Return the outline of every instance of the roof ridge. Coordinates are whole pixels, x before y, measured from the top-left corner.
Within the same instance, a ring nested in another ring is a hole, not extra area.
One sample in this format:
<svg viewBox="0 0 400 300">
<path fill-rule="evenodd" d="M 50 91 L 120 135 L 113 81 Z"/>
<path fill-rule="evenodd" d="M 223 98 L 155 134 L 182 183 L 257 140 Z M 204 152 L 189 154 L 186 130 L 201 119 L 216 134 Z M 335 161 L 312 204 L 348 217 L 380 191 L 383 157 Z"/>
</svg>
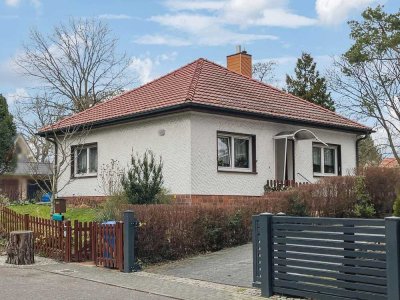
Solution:
<svg viewBox="0 0 400 300">
<path fill-rule="evenodd" d="M 289 95 L 302 101 L 324 110 L 341 118 L 344 119 L 348 120 L 354 123 L 363 127 L 367 127 L 365 125 L 343 116 L 337 113 L 315 103 L 309 101 L 285 91 L 282 90 L 269 84 L 265 83 L 255 79 L 236 72 L 228 69 L 228 68 L 206 59 L 202 59 L 221 68 L 222 68 L 229 72 L 253 81 L 259 84 L 266 86 L 279 92 L 282 93 Z"/>
<path fill-rule="evenodd" d="M 205 59 L 201 58 L 197 60 L 196 59 L 197 64 L 191 81 L 185 101 L 193 101 L 196 90 L 196 87 L 199 80 L 204 62 L 204 60 Z"/>
<path fill-rule="evenodd" d="M 188 66 L 198 62 L 198 61 L 202 59 L 198 59 L 196 60 L 186 64 L 179 68 L 165 74 L 164 75 L 157 78 L 137 87 L 130 90 L 124 92 L 110 99 L 103 102 L 101 102 L 89 108 L 79 112 L 75 113 L 64 118 L 58 121 L 57 122 L 41 128 L 39 132 L 46 130 L 48 128 L 52 128 L 57 126 L 55 125 L 61 124 L 65 121 L 71 119 L 69 118 L 75 117 L 92 110 L 92 109 L 97 108 L 105 104 L 116 100 L 125 95 L 141 89 L 144 87 L 159 81 L 160 80 L 174 73 L 183 69 Z"/>
</svg>

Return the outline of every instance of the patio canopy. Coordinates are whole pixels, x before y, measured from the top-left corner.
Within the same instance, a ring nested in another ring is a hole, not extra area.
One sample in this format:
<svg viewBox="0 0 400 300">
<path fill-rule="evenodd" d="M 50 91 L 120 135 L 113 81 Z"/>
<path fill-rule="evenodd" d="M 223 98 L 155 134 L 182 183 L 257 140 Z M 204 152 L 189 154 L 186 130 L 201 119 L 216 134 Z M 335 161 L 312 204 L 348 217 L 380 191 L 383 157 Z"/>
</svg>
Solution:
<svg viewBox="0 0 400 300">
<path fill-rule="evenodd" d="M 288 139 L 289 140 L 302 140 L 313 139 L 318 141 L 326 146 L 328 146 L 325 142 L 318 138 L 315 133 L 314 134 L 311 130 L 305 129 L 297 129 L 299 130 L 279 132 L 275 137 L 274 135 L 274 139 L 285 139 L 285 149 L 283 167 L 283 176 L 282 180 L 285 180 L 286 176 L 287 158 Z"/>
<path fill-rule="evenodd" d="M 314 134 L 311 130 L 305 129 L 298 129 L 300 130 L 290 131 L 286 131 L 278 133 L 274 138 L 275 139 L 280 139 L 299 140 L 314 139 L 327 146 L 329 146 L 327 144 L 317 137 L 315 133 Z"/>
</svg>

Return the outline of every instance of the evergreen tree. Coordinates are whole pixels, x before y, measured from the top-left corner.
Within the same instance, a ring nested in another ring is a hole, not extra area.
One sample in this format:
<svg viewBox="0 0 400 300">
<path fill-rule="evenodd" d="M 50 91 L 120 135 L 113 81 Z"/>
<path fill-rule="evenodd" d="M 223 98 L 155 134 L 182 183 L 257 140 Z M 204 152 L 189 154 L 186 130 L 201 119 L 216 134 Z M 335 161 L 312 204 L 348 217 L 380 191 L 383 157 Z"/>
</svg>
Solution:
<svg viewBox="0 0 400 300">
<path fill-rule="evenodd" d="M 369 135 L 366 139 L 361 141 L 359 147 L 359 165 L 360 167 L 371 166 L 378 166 L 382 160 L 382 155 L 379 150 L 377 146 L 374 143 L 373 139 Z"/>
<path fill-rule="evenodd" d="M 301 58 L 298 59 L 295 69 L 295 78 L 288 75 L 286 77 L 286 83 L 288 92 L 294 95 L 319 105 L 333 111 L 335 110 L 334 102 L 329 92 L 327 92 L 327 88 L 326 79 L 320 76 L 319 72 L 316 69 L 316 64 L 314 60 L 310 54 L 303 52 Z"/>
<path fill-rule="evenodd" d="M 13 120 L 13 116 L 9 113 L 8 106 L 5 96 L 4 98 L 0 93 L 0 174 L 11 171 L 15 168 L 14 149 L 14 141 L 16 137 L 16 127 Z"/>
</svg>

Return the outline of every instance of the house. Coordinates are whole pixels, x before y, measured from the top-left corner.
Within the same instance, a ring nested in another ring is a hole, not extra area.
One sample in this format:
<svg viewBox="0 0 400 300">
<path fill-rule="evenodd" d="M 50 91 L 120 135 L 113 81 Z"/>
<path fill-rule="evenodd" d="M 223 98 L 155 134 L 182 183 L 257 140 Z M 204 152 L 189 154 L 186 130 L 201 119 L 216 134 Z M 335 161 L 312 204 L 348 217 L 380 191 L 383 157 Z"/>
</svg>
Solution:
<svg viewBox="0 0 400 300">
<path fill-rule="evenodd" d="M 4 195 L 11 200 L 16 201 L 22 201 L 36 199 L 44 192 L 42 190 L 49 186 L 49 177 L 52 172 L 52 165 L 48 163 L 41 163 L 37 161 L 30 147 L 22 135 L 18 134 L 15 140 L 15 152 L 17 162 L 16 167 L 13 172 L 7 173 L 0 175 L 0 195 Z"/>
<path fill-rule="evenodd" d="M 399 166 L 398 162 L 397 162 L 396 158 L 384 158 L 380 164 L 379 167 L 390 168 L 398 168 Z"/>
<path fill-rule="evenodd" d="M 48 137 L 68 128 L 77 128 L 84 125 L 91 128 L 79 153 L 72 146 L 71 167 L 59 180 L 69 182 L 60 195 L 64 197 L 100 197 L 97 177 L 100 166 L 116 158 L 123 167 L 128 164 L 131 153 L 144 153 L 148 148 L 163 158 L 165 184 L 169 191 L 182 201 L 205 201 L 228 195 L 232 199 L 259 196 L 263 194 L 263 187 L 269 179 L 282 179 L 314 182 L 322 177 L 346 174 L 356 167 L 356 146 L 361 138 L 371 133 L 370 128 L 271 86 L 252 79 L 252 57 L 243 50 L 227 57 L 227 68 L 201 58 L 149 83 L 120 95 L 110 100 L 68 117 L 41 130 L 39 134 Z"/>
</svg>

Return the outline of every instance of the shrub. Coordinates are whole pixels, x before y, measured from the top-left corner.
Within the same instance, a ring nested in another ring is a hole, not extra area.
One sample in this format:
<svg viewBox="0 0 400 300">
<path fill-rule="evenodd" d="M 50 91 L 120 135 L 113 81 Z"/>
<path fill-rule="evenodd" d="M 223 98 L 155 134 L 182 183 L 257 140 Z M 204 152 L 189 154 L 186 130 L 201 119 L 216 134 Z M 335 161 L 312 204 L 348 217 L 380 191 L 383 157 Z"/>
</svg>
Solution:
<svg viewBox="0 0 400 300">
<path fill-rule="evenodd" d="M 355 185 L 357 203 L 354 205 L 353 214 L 354 217 L 365 218 L 371 218 L 375 216 L 376 212 L 373 203 L 371 202 L 371 198 L 365 184 L 365 177 L 361 176 L 360 176 L 356 178 Z"/>
<path fill-rule="evenodd" d="M 397 217 L 400 217 L 400 193 L 398 193 L 393 206 L 393 215 Z"/>
<path fill-rule="evenodd" d="M 161 157 L 157 163 L 154 154 L 150 151 L 146 151 L 141 159 L 138 154 L 131 156 L 131 165 L 126 174 L 123 175 L 122 180 L 122 186 L 128 198 L 129 203 L 134 204 L 153 204 L 164 198 L 160 193 L 163 193 L 163 178 L 162 171 L 163 165 Z"/>
<path fill-rule="evenodd" d="M 290 216 L 308 216 L 309 209 L 305 200 L 300 198 L 300 194 L 296 191 L 294 192 L 289 194 L 287 200 L 288 201 L 287 206 L 286 214 Z"/>
<path fill-rule="evenodd" d="M 122 214 L 123 214 L 124 206 L 128 205 L 128 200 L 124 192 L 120 192 L 107 197 L 106 201 L 103 204 L 102 208 L 97 215 L 96 220 L 100 222 L 108 221 L 112 220 L 121 221 L 123 217 Z"/>
<path fill-rule="evenodd" d="M 251 219 L 252 215 L 268 211 L 268 200 L 264 199 L 249 201 L 246 206 L 200 205 L 185 206 L 183 205 L 128 205 L 127 208 L 134 211 L 136 217 L 140 223 L 138 230 L 138 258 L 144 262 L 158 262 L 164 260 L 173 260 L 182 258 L 187 256 L 210 251 L 216 251 L 228 247 L 244 244 L 251 240 Z"/>
</svg>

